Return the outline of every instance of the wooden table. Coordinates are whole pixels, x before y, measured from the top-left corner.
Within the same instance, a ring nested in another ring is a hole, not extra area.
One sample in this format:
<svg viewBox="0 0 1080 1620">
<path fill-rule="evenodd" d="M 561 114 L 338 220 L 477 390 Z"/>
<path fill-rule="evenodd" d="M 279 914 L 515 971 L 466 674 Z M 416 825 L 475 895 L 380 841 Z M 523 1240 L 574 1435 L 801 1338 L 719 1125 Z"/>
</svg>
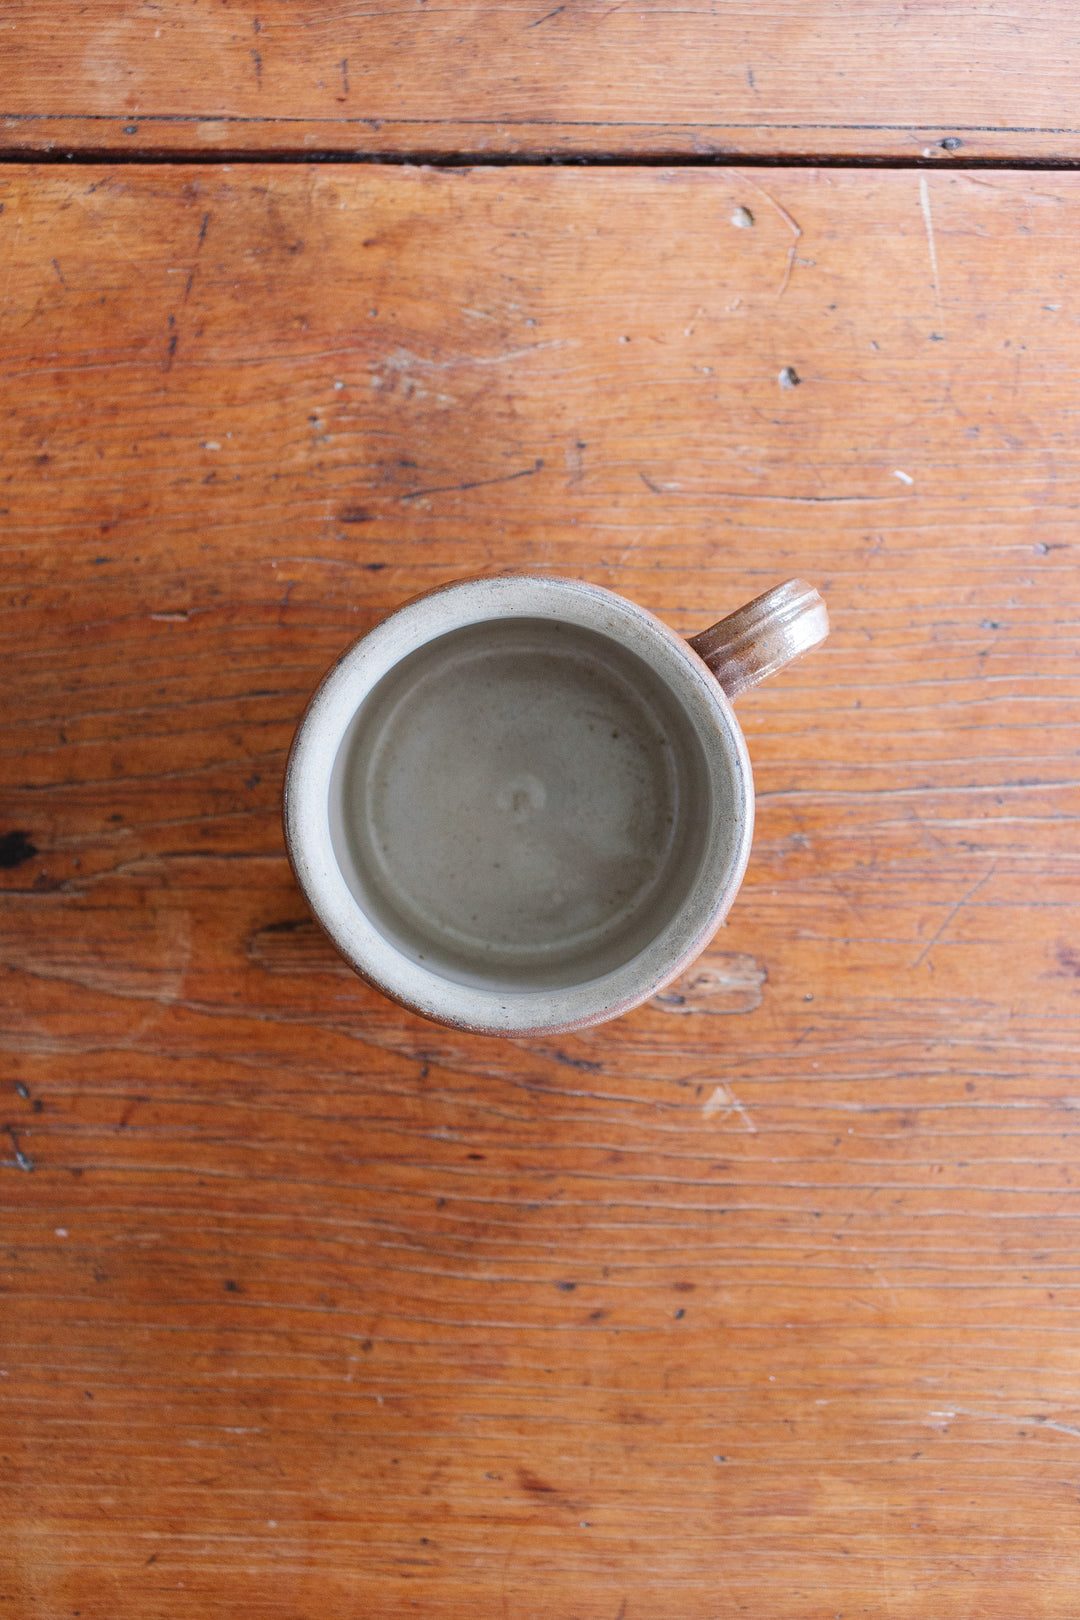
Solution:
<svg viewBox="0 0 1080 1620">
<path fill-rule="evenodd" d="M 604 4 L 334 13 L 304 2 L 45 6 L 10 0 L 0 10 L 5 160 L 0 172 L 0 504 L 4 552 L 0 960 L 3 964 L 2 1615 L 16 1620 L 346 1620 L 419 1614 L 427 1620 L 1007 1620 L 1080 1615 L 1080 1359 L 1076 1348 L 1080 995 L 1077 581 L 1078 131 L 1069 124 L 1078 57 L 1074 8 L 793 2 L 782 10 Z M 820 584 L 835 624 L 828 646 L 741 702 L 760 798 L 747 884 L 715 944 L 676 992 L 608 1026 L 549 1041 L 469 1038 L 423 1023 L 363 986 L 322 941 L 289 874 L 278 823 L 282 764 L 305 699 L 337 652 L 408 595 L 444 579 L 503 569 L 555 570 L 617 588 L 688 634 L 788 574 Z"/>
</svg>

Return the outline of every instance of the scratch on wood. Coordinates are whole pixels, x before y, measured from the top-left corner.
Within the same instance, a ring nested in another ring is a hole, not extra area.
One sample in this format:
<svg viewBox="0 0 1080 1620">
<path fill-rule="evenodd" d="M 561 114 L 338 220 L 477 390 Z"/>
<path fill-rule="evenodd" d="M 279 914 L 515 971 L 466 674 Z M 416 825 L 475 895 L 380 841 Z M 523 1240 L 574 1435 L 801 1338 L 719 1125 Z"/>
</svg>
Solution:
<svg viewBox="0 0 1080 1620">
<path fill-rule="evenodd" d="M 963 908 L 982 887 L 993 874 L 996 869 L 996 861 L 954 906 L 931 939 L 911 964 L 911 969 L 919 966 L 940 939 L 953 920 Z"/>
<path fill-rule="evenodd" d="M 920 175 L 920 203 L 926 230 L 933 277 L 935 297 L 939 321 L 944 326 L 938 264 L 928 184 L 926 176 Z"/>
<path fill-rule="evenodd" d="M 794 239 L 788 251 L 784 274 L 777 295 L 778 299 L 785 292 L 790 281 L 796 257 L 798 243 L 804 233 L 788 210 L 757 182 L 744 172 L 740 171 L 739 181 L 750 185 L 761 194 L 785 222 L 792 233 Z"/>
<path fill-rule="evenodd" d="M 508 482 L 533 475 L 543 468 L 544 463 L 542 458 L 537 458 L 531 468 L 526 468 L 512 474 L 481 480 L 467 481 L 451 485 L 429 487 L 410 492 L 400 498 L 404 502 L 439 493 L 465 491 L 481 487 Z"/>
</svg>

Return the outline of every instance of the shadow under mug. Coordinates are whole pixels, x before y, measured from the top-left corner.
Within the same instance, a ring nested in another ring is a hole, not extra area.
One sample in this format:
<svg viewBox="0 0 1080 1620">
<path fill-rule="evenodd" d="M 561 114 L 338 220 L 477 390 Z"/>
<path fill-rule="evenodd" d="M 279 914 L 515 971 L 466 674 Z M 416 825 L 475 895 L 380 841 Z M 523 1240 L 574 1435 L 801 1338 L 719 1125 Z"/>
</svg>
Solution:
<svg viewBox="0 0 1080 1620">
<path fill-rule="evenodd" d="M 687 968 L 713 937 L 742 881 L 753 830 L 753 773 L 731 700 L 826 638 L 826 605 L 811 585 L 791 579 L 686 642 L 648 611 L 601 587 L 570 579 L 516 575 L 453 582 L 405 604 L 347 650 L 316 691 L 296 733 L 286 772 L 283 824 L 293 871 L 317 919 L 350 966 L 394 1001 L 436 1022 L 481 1033 L 510 1035 L 571 1030 L 607 1021 L 642 1003 Z"/>
</svg>

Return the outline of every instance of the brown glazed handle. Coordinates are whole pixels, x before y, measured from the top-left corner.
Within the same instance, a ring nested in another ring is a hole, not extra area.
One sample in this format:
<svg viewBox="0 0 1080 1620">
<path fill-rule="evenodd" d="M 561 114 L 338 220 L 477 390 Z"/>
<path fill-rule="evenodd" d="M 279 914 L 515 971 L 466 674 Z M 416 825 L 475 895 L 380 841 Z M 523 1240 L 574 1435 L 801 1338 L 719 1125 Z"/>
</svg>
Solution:
<svg viewBox="0 0 1080 1620">
<path fill-rule="evenodd" d="M 768 591 L 688 641 L 690 645 L 708 665 L 731 701 L 825 640 L 830 628 L 825 602 L 816 589 L 803 580 L 792 579 Z"/>
</svg>

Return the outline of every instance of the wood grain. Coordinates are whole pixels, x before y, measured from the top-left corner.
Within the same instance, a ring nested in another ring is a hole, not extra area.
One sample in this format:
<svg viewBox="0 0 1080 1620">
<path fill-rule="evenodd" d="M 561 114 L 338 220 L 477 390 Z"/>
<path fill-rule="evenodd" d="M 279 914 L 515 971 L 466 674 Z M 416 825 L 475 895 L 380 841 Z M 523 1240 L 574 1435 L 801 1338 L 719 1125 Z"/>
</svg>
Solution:
<svg viewBox="0 0 1080 1620">
<path fill-rule="evenodd" d="M 322 169 L 7 169 L 0 178 L 3 539 L 2 1093 L 4 1600 L 10 1615 L 352 1620 L 356 1614 L 494 1620 L 682 1620 L 1076 1616 L 1079 1408 L 1077 1347 L 1078 769 L 1075 176 L 818 172 Z M 463 573 L 504 568 L 556 569 L 618 588 L 689 634 L 787 574 L 817 582 L 833 613 L 830 643 L 740 704 L 760 791 L 756 841 L 743 894 L 689 983 L 615 1024 L 549 1043 L 470 1039 L 411 1019 L 344 972 L 307 917 L 283 856 L 277 806 L 286 747 L 313 683 L 348 641 L 412 592 Z"/>
<path fill-rule="evenodd" d="M 329 152 L 795 156 L 1076 161 L 1080 151 L 1075 89 L 1080 53 L 1072 0 L 1016 8 L 998 0 L 936 0 L 908 6 L 893 0 L 790 0 L 772 9 L 712 0 L 681 6 L 589 0 L 555 6 L 526 0 L 479 6 L 330 7 L 307 0 L 162 0 L 138 7 L 124 0 L 43 6 L 36 0 L 0 0 L 4 71 L 0 103 L 0 142 L 10 150 Z"/>
</svg>

